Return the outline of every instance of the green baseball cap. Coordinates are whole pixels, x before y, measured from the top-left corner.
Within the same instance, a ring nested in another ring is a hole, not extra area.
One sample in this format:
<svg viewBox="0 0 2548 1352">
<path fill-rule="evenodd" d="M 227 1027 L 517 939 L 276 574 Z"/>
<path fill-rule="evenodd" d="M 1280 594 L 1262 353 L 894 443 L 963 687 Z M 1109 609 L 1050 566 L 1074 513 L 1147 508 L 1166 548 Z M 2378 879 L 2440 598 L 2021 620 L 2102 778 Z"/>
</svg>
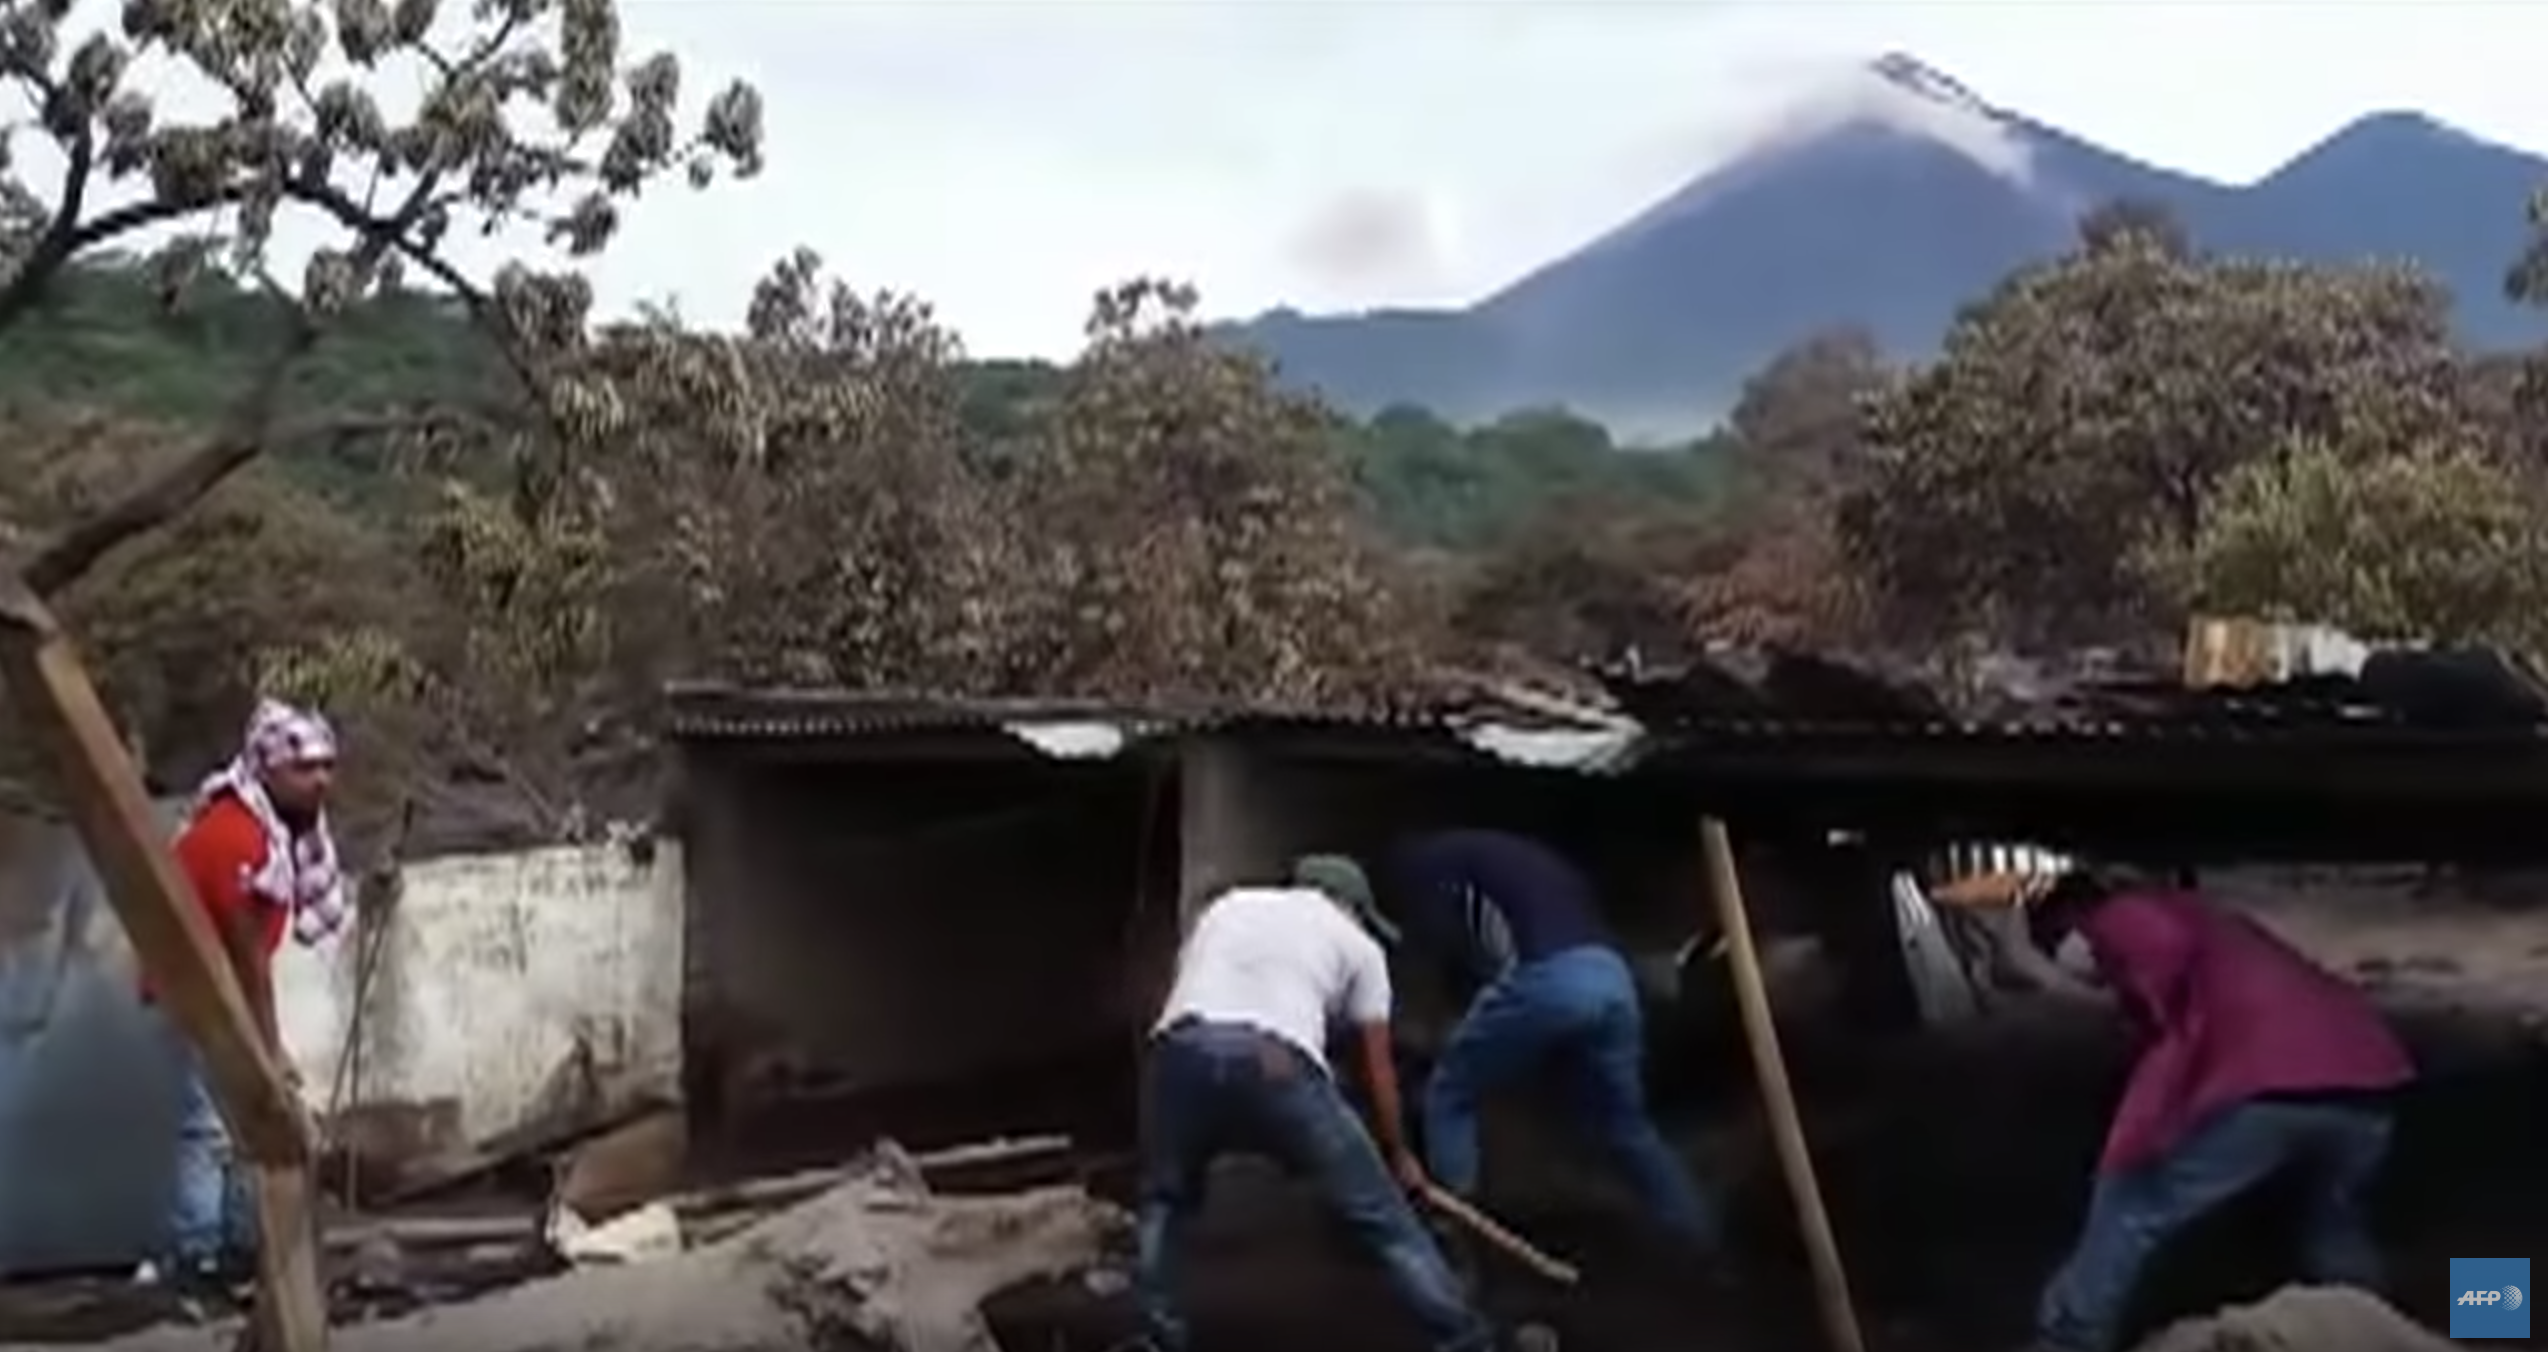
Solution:
<svg viewBox="0 0 2548 1352">
<path fill-rule="evenodd" d="M 1335 854 L 1312 854 L 1298 858 L 1291 873 L 1295 884 L 1320 891 L 1335 900 L 1384 943 L 1397 945 L 1401 937 L 1398 927 L 1379 911 L 1372 885 L 1362 867 L 1349 857 Z"/>
</svg>

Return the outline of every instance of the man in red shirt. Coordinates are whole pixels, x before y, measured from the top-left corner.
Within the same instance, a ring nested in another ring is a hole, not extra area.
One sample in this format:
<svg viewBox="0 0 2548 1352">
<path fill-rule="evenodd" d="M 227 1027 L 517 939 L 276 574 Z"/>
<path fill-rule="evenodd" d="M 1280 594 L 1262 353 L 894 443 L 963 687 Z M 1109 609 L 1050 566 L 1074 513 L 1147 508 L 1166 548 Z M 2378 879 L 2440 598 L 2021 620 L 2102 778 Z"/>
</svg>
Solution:
<svg viewBox="0 0 2548 1352">
<path fill-rule="evenodd" d="M 241 754 L 202 785 L 173 847 L 180 868 L 206 912 L 261 1034 L 296 1086 L 299 1078 L 279 1035 L 272 965 L 288 926 L 305 943 L 316 943 L 341 926 L 349 910 L 324 812 L 336 763 L 336 740 L 325 719 L 267 700 L 253 716 Z M 239 1188 L 227 1132 L 194 1046 L 185 1044 L 174 1190 L 166 1237 L 169 1277 L 180 1285 L 221 1284 L 253 1255 L 252 1215 Z"/>
</svg>

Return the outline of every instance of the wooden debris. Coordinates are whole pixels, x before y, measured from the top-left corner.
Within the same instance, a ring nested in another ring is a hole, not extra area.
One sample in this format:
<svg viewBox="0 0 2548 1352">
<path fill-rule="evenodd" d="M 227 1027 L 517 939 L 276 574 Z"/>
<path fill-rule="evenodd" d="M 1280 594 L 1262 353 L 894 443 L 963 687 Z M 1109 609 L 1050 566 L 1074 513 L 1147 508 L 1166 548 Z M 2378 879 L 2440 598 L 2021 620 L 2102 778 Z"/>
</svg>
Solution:
<svg viewBox="0 0 2548 1352">
<path fill-rule="evenodd" d="M 678 1215 L 686 1232 L 708 1244 L 747 1227 L 775 1210 L 807 1200 L 872 1167 L 864 1161 L 719 1185 L 662 1198 Z M 509 1215 L 376 1218 L 328 1234 L 328 1250 L 350 1252 L 383 1240 L 414 1250 L 509 1244 L 528 1247 L 540 1241 L 544 1217 L 517 1212 Z M 1020 1165 L 1040 1160 L 1058 1163 L 1069 1156 L 1073 1143 L 1068 1136 L 1045 1135 L 965 1145 L 903 1157 L 926 1178 L 997 1166 Z M 591 1220 L 607 1219 L 607 1214 L 583 1213 Z"/>
<path fill-rule="evenodd" d="M 611 1093 L 600 1097 L 619 1106 L 538 1121 L 407 1167 L 372 1204 L 383 1209 L 411 1203 L 470 1182 L 514 1164 L 546 1155 L 664 1110 L 669 1105 L 659 1098 L 646 1098 L 632 1104 Z"/>
<path fill-rule="evenodd" d="M 910 1156 L 888 1145 L 827 1191 L 727 1241 L 649 1263 L 579 1270 L 458 1304 L 336 1331 L 338 1352 L 444 1352 L 455 1347 L 500 1352 L 764 1352 L 772 1348 L 819 1346 L 841 1352 L 998 1352 L 979 1307 L 989 1295 L 1026 1282 L 1071 1276 L 1097 1266 L 1128 1229 L 1128 1217 L 1076 1187 L 1055 1187 L 990 1197 L 934 1197 Z M 219 1352 L 234 1330 L 215 1327 L 161 1330 L 95 1347 L 123 1352 Z"/>
<path fill-rule="evenodd" d="M 664 1196 L 677 1183 L 688 1153 L 687 1115 L 678 1107 L 665 1107 L 612 1128 L 573 1147 L 559 1168 L 552 1202 L 586 1218 L 608 1218 Z"/>
</svg>

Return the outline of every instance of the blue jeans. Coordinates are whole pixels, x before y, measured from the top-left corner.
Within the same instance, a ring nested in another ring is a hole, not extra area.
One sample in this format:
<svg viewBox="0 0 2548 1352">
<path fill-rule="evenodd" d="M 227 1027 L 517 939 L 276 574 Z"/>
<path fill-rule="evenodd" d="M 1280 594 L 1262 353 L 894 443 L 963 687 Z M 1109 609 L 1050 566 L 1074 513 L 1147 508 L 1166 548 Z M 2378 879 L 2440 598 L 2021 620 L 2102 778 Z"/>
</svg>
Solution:
<svg viewBox="0 0 2548 1352">
<path fill-rule="evenodd" d="M 172 1025 L 169 1032 L 178 1045 L 180 1082 L 173 1190 L 164 1228 L 165 1259 L 173 1266 L 194 1271 L 233 1267 L 250 1260 L 255 1250 L 254 1215 L 235 1164 L 233 1146 L 197 1052 Z"/>
<path fill-rule="evenodd" d="M 2385 1108 L 2357 1103 L 2262 1099 L 2237 1104 L 2214 1117 L 2161 1157 L 2130 1171 L 2099 1177 L 2076 1250 L 2043 1290 L 2037 1314 L 2041 1343 L 2078 1352 L 2108 1352 L 2118 1341 L 2128 1302 L 2146 1262 L 2168 1236 L 2234 1196 L 2289 1169 L 2302 1171 L 2306 1186 L 2301 1276 L 2316 1283 L 2377 1287 L 2383 1266 L 2368 1223 L 2364 1198 L 2388 1151 L 2393 1121 Z"/>
<path fill-rule="evenodd" d="M 1441 1352 L 1482 1352 L 1492 1344 L 1489 1326 L 1474 1309 L 1378 1152 L 1326 1073 L 1297 1049 L 1247 1026 L 1197 1021 L 1170 1027 L 1154 1041 L 1148 1062 L 1139 1192 L 1137 1292 L 1152 1335 L 1166 1352 L 1182 1352 L 1189 1332 L 1174 1303 L 1182 1230 L 1203 1203 L 1209 1164 L 1223 1153 L 1265 1154 L 1311 1183 L 1382 1266 Z"/>
<path fill-rule="evenodd" d="M 1474 1196 L 1480 1172 L 1478 1111 L 1483 1095 L 1535 1071 L 1554 1069 L 1573 1123 L 1606 1150 L 1662 1224 L 1695 1245 L 1712 1249 L 1719 1241 L 1718 1220 L 1687 1167 L 1668 1149 L 1648 1110 L 1644 1095 L 1642 1015 L 1633 979 L 1624 959 L 1606 946 L 1583 946 L 1518 965 L 1479 994 L 1445 1046 L 1423 1094 L 1422 1108 L 1429 1170 L 1439 1184 L 1462 1196 Z"/>
</svg>

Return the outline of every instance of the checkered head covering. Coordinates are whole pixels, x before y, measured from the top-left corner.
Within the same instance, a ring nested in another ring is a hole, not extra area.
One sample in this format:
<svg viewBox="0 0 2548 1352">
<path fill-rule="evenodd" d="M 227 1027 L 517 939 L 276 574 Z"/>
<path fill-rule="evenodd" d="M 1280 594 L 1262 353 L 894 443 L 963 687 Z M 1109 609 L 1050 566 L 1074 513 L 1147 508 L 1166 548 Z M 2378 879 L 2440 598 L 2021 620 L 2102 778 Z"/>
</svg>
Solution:
<svg viewBox="0 0 2548 1352">
<path fill-rule="evenodd" d="M 268 839 L 263 865 L 245 879 L 250 892 L 290 911 L 292 933 L 303 945 L 315 945 L 339 931 L 351 917 L 352 897 L 343 877 L 325 811 L 296 829 L 280 816 L 265 785 L 264 774 L 278 768 L 336 759 L 338 738 L 324 717 L 274 699 L 261 700 L 250 718 L 239 755 L 204 781 L 195 798 L 190 819 L 224 797 L 234 797 L 256 820 Z"/>
<path fill-rule="evenodd" d="M 257 771 L 336 759 L 339 747 L 333 728 L 323 716 L 273 699 L 260 700 L 248 724 L 242 758 Z"/>
</svg>

